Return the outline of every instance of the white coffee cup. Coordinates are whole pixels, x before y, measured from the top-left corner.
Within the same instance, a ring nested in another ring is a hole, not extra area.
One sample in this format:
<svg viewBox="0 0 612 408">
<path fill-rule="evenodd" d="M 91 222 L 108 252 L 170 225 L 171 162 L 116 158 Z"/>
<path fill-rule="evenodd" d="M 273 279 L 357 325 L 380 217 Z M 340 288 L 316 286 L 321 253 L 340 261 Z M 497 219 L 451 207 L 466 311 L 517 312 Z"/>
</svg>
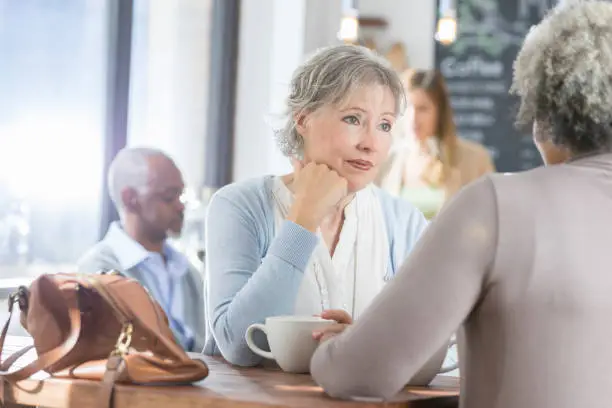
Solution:
<svg viewBox="0 0 612 408">
<path fill-rule="evenodd" d="M 245 335 L 247 344 L 252 351 L 262 357 L 275 360 L 282 370 L 291 373 L 308 373 L 311 359 L 319 343 L 311 337 L 313 332 L 336 322 L 311 316 L 277 316 L 267 318 L 264 324 L 252 324 L 247 330 Z M 269 352 L 258 347 L 253 340 L 253 334 L 257 329 L 265 333 L 270 347 Z"/>
<path fill-rule="evenodd" d="M 448 366 L 441 366 L 443 364 L 449 348 L 456 344 L 456 340 L 452 339 L 449 343 L 445 344 L 439 351 L 435 353 L 425 365 L 408 383 L 408 385 L 417 386 L 426 386 L 439 374 L 444 374 L 455 370 L 458 368 L 458 364 L 454 363 Z"/>
</svg>

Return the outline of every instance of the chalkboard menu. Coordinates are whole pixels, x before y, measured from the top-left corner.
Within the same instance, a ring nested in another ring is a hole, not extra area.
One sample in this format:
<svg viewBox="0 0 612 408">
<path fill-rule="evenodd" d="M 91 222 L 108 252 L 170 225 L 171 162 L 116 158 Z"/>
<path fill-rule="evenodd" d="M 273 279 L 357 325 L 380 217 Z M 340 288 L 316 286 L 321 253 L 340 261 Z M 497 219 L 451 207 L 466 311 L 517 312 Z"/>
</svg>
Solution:
<svg viewBox="0 0 612 408">
<path fill-rule="evenodd" d="M 450 94 L 458 132 L 461 137 L 484 144 L 492 152 L 498 172 L 511 172 L 529 169 L 541 165 L 541 159 L 532 141 L 530 134 L 521 134 L 513 125 L 519 101 L 508 93 L 512 80 L 512 64 L 530 27 L 540 21 L 548 9 L 554 5 L 555 0 L 456 0 L 458 19 L 458 34 L 456 42 L 448 46 L 436 42 L 436 66 L 446 79 Z"/>
</svg>

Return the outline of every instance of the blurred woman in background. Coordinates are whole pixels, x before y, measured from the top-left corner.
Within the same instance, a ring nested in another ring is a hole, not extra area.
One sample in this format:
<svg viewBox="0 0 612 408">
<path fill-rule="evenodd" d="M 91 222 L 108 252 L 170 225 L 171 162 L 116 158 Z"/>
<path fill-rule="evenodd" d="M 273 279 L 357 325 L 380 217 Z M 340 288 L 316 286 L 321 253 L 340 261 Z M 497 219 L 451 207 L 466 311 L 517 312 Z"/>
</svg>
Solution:
<svg viewBox="0 0 612 408">
<path fill-rule="evenodd" d="M 385 170 L 381 174 L 378 184 L 384 189 L 396 195 L 400 195 L 415 205 L 429 218 L 433 217 L 447 200 L 464 186 L 485 174 L 495 171 L 493 163 L 487 150 L 479 144 L 457 137 L 449 96 L 443 76 L 437 70 L 417 71 L 406 71 L 404 79 L 409 101 L 409 108 L 405 117 L 397 126 L 398 147 L 390 157 Z"/>
</svg>

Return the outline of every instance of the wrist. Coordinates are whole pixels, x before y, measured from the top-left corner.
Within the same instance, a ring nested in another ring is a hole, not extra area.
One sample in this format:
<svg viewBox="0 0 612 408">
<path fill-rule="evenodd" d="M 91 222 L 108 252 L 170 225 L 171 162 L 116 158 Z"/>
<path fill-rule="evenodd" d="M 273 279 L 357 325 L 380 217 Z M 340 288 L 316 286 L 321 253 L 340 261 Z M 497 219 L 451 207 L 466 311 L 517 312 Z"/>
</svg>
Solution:
<svg viewBox="0 0 612 408">
<path fill-rule="evenodd" d="M 303 206 L 300 202 L 296 201 L 292 206 L 286 219 L 297 224 L 314 233 L 316 233 L 320 223 L 320 219 L 312 211 L 307 209 L 307 207 Z"/>
</svg>

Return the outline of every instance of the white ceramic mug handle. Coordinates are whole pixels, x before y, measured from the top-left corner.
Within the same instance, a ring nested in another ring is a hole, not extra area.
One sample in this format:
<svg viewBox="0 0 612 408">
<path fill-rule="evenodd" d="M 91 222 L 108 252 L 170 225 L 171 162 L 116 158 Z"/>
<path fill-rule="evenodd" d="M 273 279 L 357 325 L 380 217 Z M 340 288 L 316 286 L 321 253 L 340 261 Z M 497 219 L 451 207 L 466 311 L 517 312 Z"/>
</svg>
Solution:
<svg viewBox="0 0 612 408">
<path fill-rule="evenodd" d="M 254 353 L 266 358 L 271 359 L 275 359 L 272 353 L 268 351 L 263 350 L 256 345 L 252 338 L 252 336 L 255 330 L 261 330 L 267 336 L 265 325 L 258 323 L 256 323 L 249 326 L 245 334 L 245 338 L 248 346 Z"/>
<path fill-rule="evenodd" d="M 440 371 L 438 372 L 441 374 L 447 373 L 455 370 L 458 368 L 458 364 L 456 361 L 455 363 L 445 367 L 446 366 L 441 367 Z M 456 339 L 452 339 L 449 343 L 447 349 L 449 349 L 453 346 L 457 344 L 457 343 Z"/>
</svg>

